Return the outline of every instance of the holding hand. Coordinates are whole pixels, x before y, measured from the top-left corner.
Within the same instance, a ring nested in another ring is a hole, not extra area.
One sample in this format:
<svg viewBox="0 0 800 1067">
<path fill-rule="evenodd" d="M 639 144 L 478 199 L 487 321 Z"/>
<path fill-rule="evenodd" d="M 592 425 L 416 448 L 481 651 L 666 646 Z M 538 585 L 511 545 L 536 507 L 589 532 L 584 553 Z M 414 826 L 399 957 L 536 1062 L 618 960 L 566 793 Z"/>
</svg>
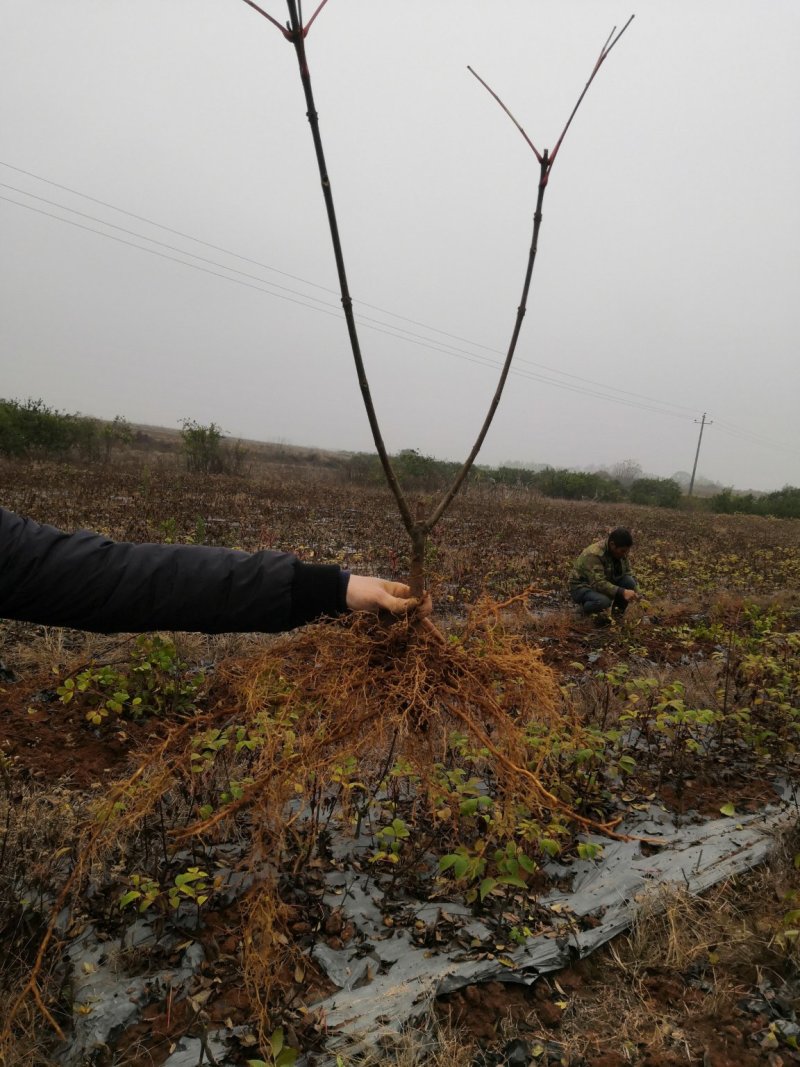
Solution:
<svg viewBox="0 0 800 1067">
<path fill-rule="evenodd" d="M 432 613 L 432 601 L 427 593 L 421 601 L 412 597 L 410 587 L 401 583 L 368 576 L 360 576 L 351 574 L 347 585 L 346 600 L 347 607 L 352 611 L 365 611 L 372 612 L 387 611 L 396 615 L 404 615 L 416 607 L 420 616 L 426 616 Z"/>
</svg>

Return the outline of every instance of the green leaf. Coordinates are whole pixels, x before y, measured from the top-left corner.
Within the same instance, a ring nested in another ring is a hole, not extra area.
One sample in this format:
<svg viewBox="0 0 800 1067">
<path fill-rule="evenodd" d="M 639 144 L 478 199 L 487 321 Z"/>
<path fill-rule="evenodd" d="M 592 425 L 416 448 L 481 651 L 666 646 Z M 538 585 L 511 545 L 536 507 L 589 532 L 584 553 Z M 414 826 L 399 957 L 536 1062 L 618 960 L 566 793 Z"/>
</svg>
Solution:
<svg viewBox="0 0 800 1067">
<path fill-rule="evenodd" d="M 276 1058 L 275 1063 L 275 1067 L 292 1067 L 297 1058 L 297 1050 L 290 1047 L 285 1047 Z"/>
<path fill-rule="evenodd" d="M 577 851 L 579 856 L 583 860 L 593 860 L 601 854 L 602 848 L 600 845 L 591 843 L 579 843 Z"/>
<path fill-rule="evenodd" d="M 283 1029 L 279 1027 L 274 1031 L 270 1037 L 270 1047 L 273 1059 L 277 1059 L 284 1046 L 284 1034 Z"/>
<path fill-rule="evenodd" d="M 457 856 L 454 866 L 454 872 L 457 878 L 463 877 L 467 872 L 469 868 L 470 862 L 468 858 L 463 856 Z"/>
<path fill-rule="evenodd" d="M 526 884 L 523 879 L 513 875 L 503 875 L 500 879 L 501 884 L 526 889 Z"/>
<path fill-rule="evenodd" d="M 725 816 L 730 817 L 734 816 L 736 813 L 735 805 L 731 802 L 729 802 L 720 807 L 719 812 Z"/>
<path fill-rule="evenodd" d="M 493 878 L 486 878 L 481 881 L 479 888 L 480 901 L 484 901 L 485 897 L 494 889 L 497 884 L 497 880 Z"/>
</svg>

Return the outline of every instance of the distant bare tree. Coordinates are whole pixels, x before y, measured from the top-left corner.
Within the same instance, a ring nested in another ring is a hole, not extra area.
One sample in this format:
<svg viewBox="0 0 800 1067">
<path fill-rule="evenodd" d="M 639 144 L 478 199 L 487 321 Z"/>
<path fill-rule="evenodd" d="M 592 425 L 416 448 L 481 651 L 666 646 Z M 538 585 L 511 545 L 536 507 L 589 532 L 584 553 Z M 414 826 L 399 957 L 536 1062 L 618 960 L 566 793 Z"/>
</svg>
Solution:
<svg viewBox="0 0 800 1067">
<path fill-rule="evenodd" d="M 633 459 L 627 459 L 614 464 L 609 471 L 609 475 L 627 489 L 630 488 L 633 482 L 643 477 L 643 470 L 639 462 Z"/>
</svg>

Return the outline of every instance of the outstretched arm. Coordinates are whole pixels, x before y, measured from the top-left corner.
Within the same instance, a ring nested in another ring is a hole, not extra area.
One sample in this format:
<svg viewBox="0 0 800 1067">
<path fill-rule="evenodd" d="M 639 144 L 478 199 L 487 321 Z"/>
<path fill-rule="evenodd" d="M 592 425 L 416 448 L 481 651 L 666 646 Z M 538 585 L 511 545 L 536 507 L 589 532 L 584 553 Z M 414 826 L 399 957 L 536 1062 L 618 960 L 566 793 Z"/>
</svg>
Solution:
<svg viewBox="0 0 800 1067">
<path fill-rule="evenodd" d="M 117 542 L 84 530 L 69 534 L 0 509 L 0 617 L 100 632 L 141 632 L 161 629 L 206 632 L 273 632 L 291 629 L 325 615 L 334 616 L 349 610 L 407 611 L 409 592 L 401 584 L 346 574 L 336 565 L 305 564 L 289 553 L 270 551 L 251 553 L 226 548 Z"/>
</svg>

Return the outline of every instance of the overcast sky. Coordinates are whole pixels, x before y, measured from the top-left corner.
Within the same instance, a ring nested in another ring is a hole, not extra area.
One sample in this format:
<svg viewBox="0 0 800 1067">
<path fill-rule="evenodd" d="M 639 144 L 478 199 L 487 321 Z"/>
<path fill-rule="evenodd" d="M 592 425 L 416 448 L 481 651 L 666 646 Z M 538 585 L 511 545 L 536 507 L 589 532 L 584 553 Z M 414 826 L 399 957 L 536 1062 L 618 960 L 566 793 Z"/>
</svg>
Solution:
<svg viewBox="0 0 800 1067">
<path fill-rule="evenodd" d="M 387 445 L 456 460 L 466 457 L 490 402 L 522 289 L 538 178 L 537 161 L 512 123 L 466 69 L 469 63 L 500 95 L 539 149 L 552 148 L 611 28 L 637 16 L 600 71 L 558 155 L 547 192 L 531 297 L 513 372 L 478 463 L 516 461 L 578 467 L 608 465 L 633 457 L 659 477 L 692 467 L 701 415 L 709 412 L 697 473 L 743 489 L 800 485 L 800 241 L 799 2 L 788 0 L 328 0 L 306 42 L 366 368 Z M 2 397 L 39 397 L 56 408 L 173 427 L 184 418 L 216 422 L 234 436 L 348 450 L 373 450 L 338 299 L 335 268 L 293 47 L 263 17 L 238 0 L 0 0 L 0 254 Z M 285 21 L 283 0 L 262 0 L 267 11 Z"/>
</svg>

